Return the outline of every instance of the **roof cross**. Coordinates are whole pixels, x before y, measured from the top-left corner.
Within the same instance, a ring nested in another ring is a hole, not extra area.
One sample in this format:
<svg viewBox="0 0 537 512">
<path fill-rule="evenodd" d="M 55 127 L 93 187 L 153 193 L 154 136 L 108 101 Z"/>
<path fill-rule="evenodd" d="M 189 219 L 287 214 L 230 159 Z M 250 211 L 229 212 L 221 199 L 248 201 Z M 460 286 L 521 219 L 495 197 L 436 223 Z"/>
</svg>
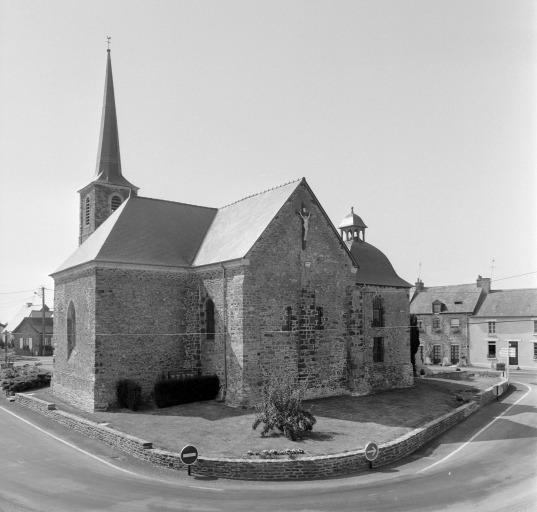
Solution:
<svg viewBox="0 0 537 512">
<path fill-rule="evenodd" d="M 107 40 L 108 50 L 108 52 L 110 47 L 110 43 L 111 37 L 109 36 L 107 36 Z"/>
</svg>

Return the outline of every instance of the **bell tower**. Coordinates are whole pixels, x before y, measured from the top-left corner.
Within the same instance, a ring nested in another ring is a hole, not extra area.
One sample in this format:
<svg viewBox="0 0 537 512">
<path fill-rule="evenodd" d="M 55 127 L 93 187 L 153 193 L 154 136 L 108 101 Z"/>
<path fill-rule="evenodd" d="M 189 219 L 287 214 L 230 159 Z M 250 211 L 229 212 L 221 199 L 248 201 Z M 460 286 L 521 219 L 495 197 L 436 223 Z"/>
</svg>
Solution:
<svg viewBox="0 0 537 512">
<path fill-rule="evenodd" d="M 103 107 L 96 170 L 92 182 L 79 191 L 80 199 L 80 214 L 79 244 L 80 246 L 121 204 L 132 195 L 136 196 L 139 189 L 123 177 L 121 166 L 118 129 L 111 61 L 111 52 L 108 48 Z"/>
<path fill-rule="evenodd" d="M 354 213 L 354 209 L 355 208 L 351 207 L 351 213 L 346 216 L 342 221 L 338 227 L 340 231 L 341 236 L 344 241 L 360 240 L 365 241 L 365 230 L 367 227 L 363 221 L 359 216 Z"/>
</svg>

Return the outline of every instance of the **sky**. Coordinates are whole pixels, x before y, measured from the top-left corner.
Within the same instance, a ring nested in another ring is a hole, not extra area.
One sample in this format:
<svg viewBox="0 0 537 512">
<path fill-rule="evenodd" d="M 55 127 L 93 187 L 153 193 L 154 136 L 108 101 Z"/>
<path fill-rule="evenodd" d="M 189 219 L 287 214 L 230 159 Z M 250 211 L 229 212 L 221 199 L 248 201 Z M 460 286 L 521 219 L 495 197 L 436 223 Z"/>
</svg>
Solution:
<svg viewBox="0 0 537 512">
<path fill-rule="evenodd" d="M 49 276 L 78 246 L 79 199 L 77 191 L 92 181 L 96 163 L 106 64 L 106 36 L 110 36 L 123 175 L 147 197 L 218 207 L 304 176 L 336 227 L 352 208 L 368 226 L 365 239 L 386 254 L 400 276 L 413 284 L 420 275 L 426 286 L 472 283 L 480 275 L 493 278 L 492 289 L 537 287 L 536 52 L 536 1 L 454 0 L 316 0 L 60 1 L 0 0 L 0 234 L 0 322 L 7 323 L 40 286 L 46 286 L 46 302 L 52 307 L 54 281 Z"/>
</svg>

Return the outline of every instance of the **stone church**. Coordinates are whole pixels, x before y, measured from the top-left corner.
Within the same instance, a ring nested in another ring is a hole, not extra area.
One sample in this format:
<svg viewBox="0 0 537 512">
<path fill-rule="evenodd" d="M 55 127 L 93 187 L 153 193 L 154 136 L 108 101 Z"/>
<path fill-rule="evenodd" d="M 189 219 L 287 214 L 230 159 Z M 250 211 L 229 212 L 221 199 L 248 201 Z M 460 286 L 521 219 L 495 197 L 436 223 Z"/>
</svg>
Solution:
<svg viewBox="0 0 537 512">
<path fill-rule="evenodd" d="M 115 384 L 119 378 L 132 378 L 140 383 L 147 399 L 157 378 L 217 373 L 221 384 L 220 398 L 231 406 L 255 404 L 262 384 L 271 376 L 289 375 L 306 384 L 308 398 L 355 393 L 412 385 L 408 325 L 410 284 L 399 277 L 384 254 L 365 241 L 366 224 L 352 211 L 336 230 L 304 178 L 237 201 L 220 209 L 142 197 L 122 173 L 111 61 L 108 49 L 104 101 L 96 172 L 92 181 L 80 191 L 79 248 L 55 271 L 54 330 L 55 359 L 52 385 L 53 393 L 83 410 L 94 411 L 115 405 Z"/>
</svg>

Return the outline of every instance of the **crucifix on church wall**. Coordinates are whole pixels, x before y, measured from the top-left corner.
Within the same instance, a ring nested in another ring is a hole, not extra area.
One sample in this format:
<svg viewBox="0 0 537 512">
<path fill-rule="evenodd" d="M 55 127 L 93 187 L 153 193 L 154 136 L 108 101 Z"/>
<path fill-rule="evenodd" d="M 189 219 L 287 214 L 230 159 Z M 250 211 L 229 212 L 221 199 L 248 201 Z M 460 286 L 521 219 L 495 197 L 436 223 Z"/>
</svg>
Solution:
<svg viewBox="0 0 537 512">
<path fill-rule="evenodd" d="M 301 211 L 297 212 L 300 216 L 302 220 L 302 249 L 305 250 L 306 248 L 306 244 L 309 228 L 309 223 L 311 216 L 311 212 L 307 211 L 305 206 L 302 203 Z"/>
</svg>

